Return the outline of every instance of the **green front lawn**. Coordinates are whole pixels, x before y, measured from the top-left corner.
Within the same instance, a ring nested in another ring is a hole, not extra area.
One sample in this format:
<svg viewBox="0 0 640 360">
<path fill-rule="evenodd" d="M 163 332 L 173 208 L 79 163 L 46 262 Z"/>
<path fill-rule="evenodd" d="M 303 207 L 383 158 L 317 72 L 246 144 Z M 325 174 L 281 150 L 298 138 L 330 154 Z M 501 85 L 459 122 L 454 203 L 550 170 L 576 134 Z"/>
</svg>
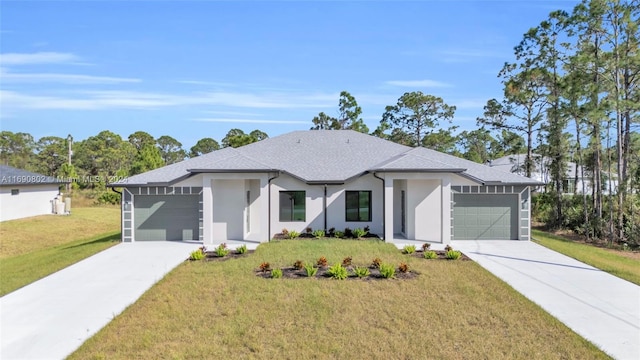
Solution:
<svg viewBox="0 0 640 360">
<path fill-rule="evenodd" d="M 537 230 L 533 230 L 533 240 L 538 243 L 544 246 L 609 273 L 616 276 L 639 285 L 640 285 L 640 260 L 624 256 L 608 249 L 600 248 L 591 245 L 574 242 L 574 241 Z"/>
<path fill-rule="evenodd" d="M 210 261 L 185 262 L 169 274 L 73 354 L 70 359 L 195 358 L 215 358 L 378 359 L 533 359 L 606 359 L 606 355 L 514 290 L 471 261 L 426 260 L 404 255 L 392 245 L 376 241 L 327 240 L 276 241 L 262 245 L 248 257 L 221 262 Z M 395 265 L 404 262 L 421 275 L 409 280 L 266 279 L 256 276 L 255 271 L 262 262 L 269 262 L 274 267 L 291 266 L 295 260 L 314 263 L 321 256 L 327 256 L 330 266 L 351 255 L 354 265 L 369 265 L 375 256 Z"/>
<path fill-rule="evenodd" d="M 62 269 L 99 252 L 120 242 L 120 232 L 112 232 L 86 239 L 78 240 L 13 257 L 0 259 L 0 296 L 4 295 Z"/>
</svg>

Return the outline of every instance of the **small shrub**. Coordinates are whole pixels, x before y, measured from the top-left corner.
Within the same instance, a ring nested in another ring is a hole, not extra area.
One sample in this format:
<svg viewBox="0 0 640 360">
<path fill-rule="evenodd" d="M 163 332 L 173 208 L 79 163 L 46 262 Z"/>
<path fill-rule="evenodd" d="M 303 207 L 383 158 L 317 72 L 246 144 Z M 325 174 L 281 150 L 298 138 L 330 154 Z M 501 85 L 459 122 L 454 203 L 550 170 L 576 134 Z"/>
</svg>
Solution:
<svg viewBox="0 0 640 360">
<path fill-rule="evenodd" d="M 370 270 L 366 267 L 355 267 L 354 270 L 353 269 L 355 275 L 360 278 L 365 277 L 370 275 Z"/>
<path fill-rule="evenodd" d="M 300 235 L 300 233 L 296 231 L 293 230 L 288 233 L 288 238 L 290 239 L 294 239 L 299 237 Z"/>
<path fill-rule="evenodd" d="M 333 279 L 342 280 L 346 279 L 348 276 L 348 272 L 346 268 L 339 263 L 336 263 L 336 264 L 330 267 L 327 272 Z"/>
<path fill-rule="evenodd" d="M 304 269 L 307 277 L 312 277 L 316 275 L 318 270 L 319 269 L 310 264 L 308 264 L 304 266 Z"/>
<path fill-rule="evenodd" d="M 191 251 L 190 258 L 192 260 L 201 260 L 206 256 L 200 247 L 199 249 L 195 250 L 192 253 Z"/>
<path fill-rule="evenodd" d="M 387 264 L 380 264 L 380 274 L 385 278 L 390 279 L 388 278 L 393 278 L 395 275 L 395 269 L 393 265 Z"/>
<path fill-rule="evenodd" d="M 428 249 L 429 250 L 431 244 L 429 243 L 426 243 L 422 244 L 422 249 L 425 253 Z"/>
<path fill-rule="evenodd" d="M 328 235 L 331 237 L 333 237 L 335 233 L 335 227 L 331 227 L 328 231 Z"/>
<path fill-rule="evenodd" d="M 243 244 L 244 245 L 239 246 L 236 250 L 237 253 L 240 254 L 245 254 L 247 251 L 247 246 Z"/>
<path fill-rule="evenodd" d="M 373 258 L 371 266 L 374 268 L 380 268 L 382 261 L 380 258 Z"/>
<path fill-rule="evenodd" d="M 450 250 L 448 252 L 447 250 L 445 257 L 450 260 L 456 260 L 460 258 L 461 257 L 461 253 L 460 251 Z"/>
<path fill-rule="evenodd" d="M 262 262 L 259 267 L 262 272 L 266 272 L 271 270 L 270 265 L 270 263 L 266 262 Z"/>
<path fill-rule="evenodd" d="M 293 268 L 297 270 L 301 270 L 304 266 L 304 265 L 303 261 L 299 260 L 298 260 L 294 262 L 293 267 Z"/>
<path fill-rule="evenodd" d="M 352 257 L 348 256 L 349 257 L 345 257 L 342 262 L 342 265 L 346 267 L 346 266 L 350 266 L 352 262 Z"/>
<path fill-rule="evenodd" d="M 282 278 L 283 274 L 283 271 L 280 269 L 273 269 L 271 272 L 271 278 Z"/>
<path fill-rule="evenodd" d="M 334 231 L 334 237 L 337 238 L 343 238 L 345 237 L 345 233 L 341 231 Z"/>
<path fill-rule="evenodd" d="M 219 246 L 214 249 L 216 256 L 221 257 L 228 255 L 229 251 L 226 247 L 226 244 L 220 244 Z"/>
<path fill-rule="evenodd" d="M 311 227 L 307 227 L 306 226 L 305 231 L 307 234 L 311 234 L 313 231 Z"/>
<path fill-rule="evenodd" d="M 425 251 L 423 256 L 424 256 L 425 259 L 436 259 L 437 257 L 437 253 L 434 251 Z"/>
<path fill-rule="evenodd" d="M 317 230 L 313 231 L 312 235 L 317 238 L 321 238 L 325 237 L 325 231 L 321 230 Z"/>
<path fill-rule="evenodd" d="M 453 249 L 450 245 L 446 245 L 445 248 L 445 252 L 452 251 Z"/>
<path fill-rule="evenodd" d="M 403 262 L 402 261 L 399 265 L 398 270 L 402 273 L 407 273 L 409 270 L 409 268 L 407 264 Z"/>
<path fill-rule="evenodd" d="M 361 238 L 368 233 L 364 230 L 359 228 L 357 228 L 353 230 L 352 233 L 355 238 Z"/>
<path fill-rule="evenodd" d="M 326 267 L 328 263 L 328 259 L 327 261 L 326 257 L 323 256 L 319 258 L 316 263 L 319 266 Z"/>
<path fill-rule="evenodd" d="M 282 235 L 286 237 L 287 236 L 288 236 L 289 231 L 285 228 L 283 228 L 281 232 Z"/>
<path fill-rule="evenodd" d="M 344 229 L 344 237 L 346 238 L 350 238 L 354 237 L 353 231 L 348 227 Z"/>
<path fill-rule="evenodd" d="M 205 246 L 201 246 L 199 249 L 204 253 L 206 253 L 206 247 Z"/>
<path fill-rule="evenodd" d="M 406 254 L 410 254 L 408 255 L 415 253 L 416 249 L 416 246 L 414 245 L 406 245 L 403 248 L 403 252 Z"/>
</svg>

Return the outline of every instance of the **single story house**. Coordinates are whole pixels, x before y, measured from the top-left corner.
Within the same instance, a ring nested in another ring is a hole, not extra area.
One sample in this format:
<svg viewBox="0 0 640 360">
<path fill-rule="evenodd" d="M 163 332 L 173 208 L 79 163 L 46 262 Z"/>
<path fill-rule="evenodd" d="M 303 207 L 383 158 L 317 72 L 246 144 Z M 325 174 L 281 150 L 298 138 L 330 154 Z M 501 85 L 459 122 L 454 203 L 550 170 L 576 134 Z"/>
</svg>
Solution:
<svg viewBox="0 0 640 360">
<path fill-rule="evenodd" d="M 0 221 L 3 221 L 48 214 L 52 214 L 53 210 L 53 206 L 52 202 L 59 193 L 59 187 L 62 183 L 53 177 L 31 172 L 5 165 L 0 165 Z"/>
<path fill-rule="evenodd" d="M 563 188 L 564 194 L 583 194 L 583 188 L 585 193 L 592 194 L 592 186 L 591 171 L 573 162 L 567 162 L 565 174 L 563 181 Z M 496 159 L 489 162 L 489 166 L 505 171 L 525 176 L 525 164 L 526 154 L 513 154 Z M 545 184 L 550 183 L 552 179 L 550 173 L 551 158 L 537 154 L 533 154 L 533 170 L 531 174 L 531 178 Z M 617 191 L 618 183 L 616 178 L 610 179 L 606 178 L 606 172 L 602 171 L 602 190 L 604 194 L 609 194 L 609 187 L 614 193 Z"/>
<path fill-rule="evenodd" d="M 312 130 L 292 132 L 237 148 L 226 148 L 137 175 L 109 185 L 122 190 L 122 241 L 127 242 L 154 240 L 200 241 L 206 244 L 217 244 L 228 241 L 267 242 L 284 229 L 302 232 L 308 227 L 315 229 L 369 228 L 371 232 L 388 241 L 413 240 L 445 244 L 458 239 L 491 239 L 530 240 L 530 187 L 541 184 L 531 179 L 421 147 L 411 148 L 362 133 L 344 130 Z"/>
</svg>

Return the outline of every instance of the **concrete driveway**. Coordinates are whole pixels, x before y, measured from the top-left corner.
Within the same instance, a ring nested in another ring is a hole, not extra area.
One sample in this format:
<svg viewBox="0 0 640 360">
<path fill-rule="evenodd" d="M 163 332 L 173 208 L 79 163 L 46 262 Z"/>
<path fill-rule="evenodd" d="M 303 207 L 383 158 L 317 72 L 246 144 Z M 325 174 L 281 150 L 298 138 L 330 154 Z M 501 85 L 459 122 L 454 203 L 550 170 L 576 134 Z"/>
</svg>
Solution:
<svg viewBox="0 0 640 360">
<path fill-rule="evenodd" d="M 74 351 L 87 339 L 93 335 L 127 307 L 134 302 L 148 289 L 189 256 L 189 253 L 201 245 L 176 242 L 139 242 L 128 244 L 120 244 L 106 250 L 5 296 L 0 299 L 0 358 L 5 360 L 12 359 L 63 359 Z"/>
<path fill-rule="evenodd" d="M 452 246 L 461 251 L 522 294 L 537 304 L 577 333 L 590 341 L 616 359 L 640 359 L 640 287 L 629 282 L 529 241 L 454 241 Z"/>
</svg>

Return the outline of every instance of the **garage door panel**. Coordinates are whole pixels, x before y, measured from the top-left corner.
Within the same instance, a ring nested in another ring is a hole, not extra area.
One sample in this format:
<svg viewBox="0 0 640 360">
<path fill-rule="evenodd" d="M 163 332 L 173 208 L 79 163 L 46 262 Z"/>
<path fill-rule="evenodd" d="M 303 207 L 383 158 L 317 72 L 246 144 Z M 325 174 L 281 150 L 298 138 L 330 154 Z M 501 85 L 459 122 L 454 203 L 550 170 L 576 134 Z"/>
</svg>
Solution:
<svg viewBox="0 0 640 360">
<path fill-rule="evenodd" d="M 134 198 L 135 241 L 156 240 L 198 240 L 199 230 L 199 195 L 139 195 Z"/>
<path fill-rule="evenodd" d="M 453 239 L 458 240 L 505 239 L 517 239 L 518 219 L 517 195 L 510 194 L 506 195 L 454 194 L 454 222 L 454 230 Z"/>
</svg>

